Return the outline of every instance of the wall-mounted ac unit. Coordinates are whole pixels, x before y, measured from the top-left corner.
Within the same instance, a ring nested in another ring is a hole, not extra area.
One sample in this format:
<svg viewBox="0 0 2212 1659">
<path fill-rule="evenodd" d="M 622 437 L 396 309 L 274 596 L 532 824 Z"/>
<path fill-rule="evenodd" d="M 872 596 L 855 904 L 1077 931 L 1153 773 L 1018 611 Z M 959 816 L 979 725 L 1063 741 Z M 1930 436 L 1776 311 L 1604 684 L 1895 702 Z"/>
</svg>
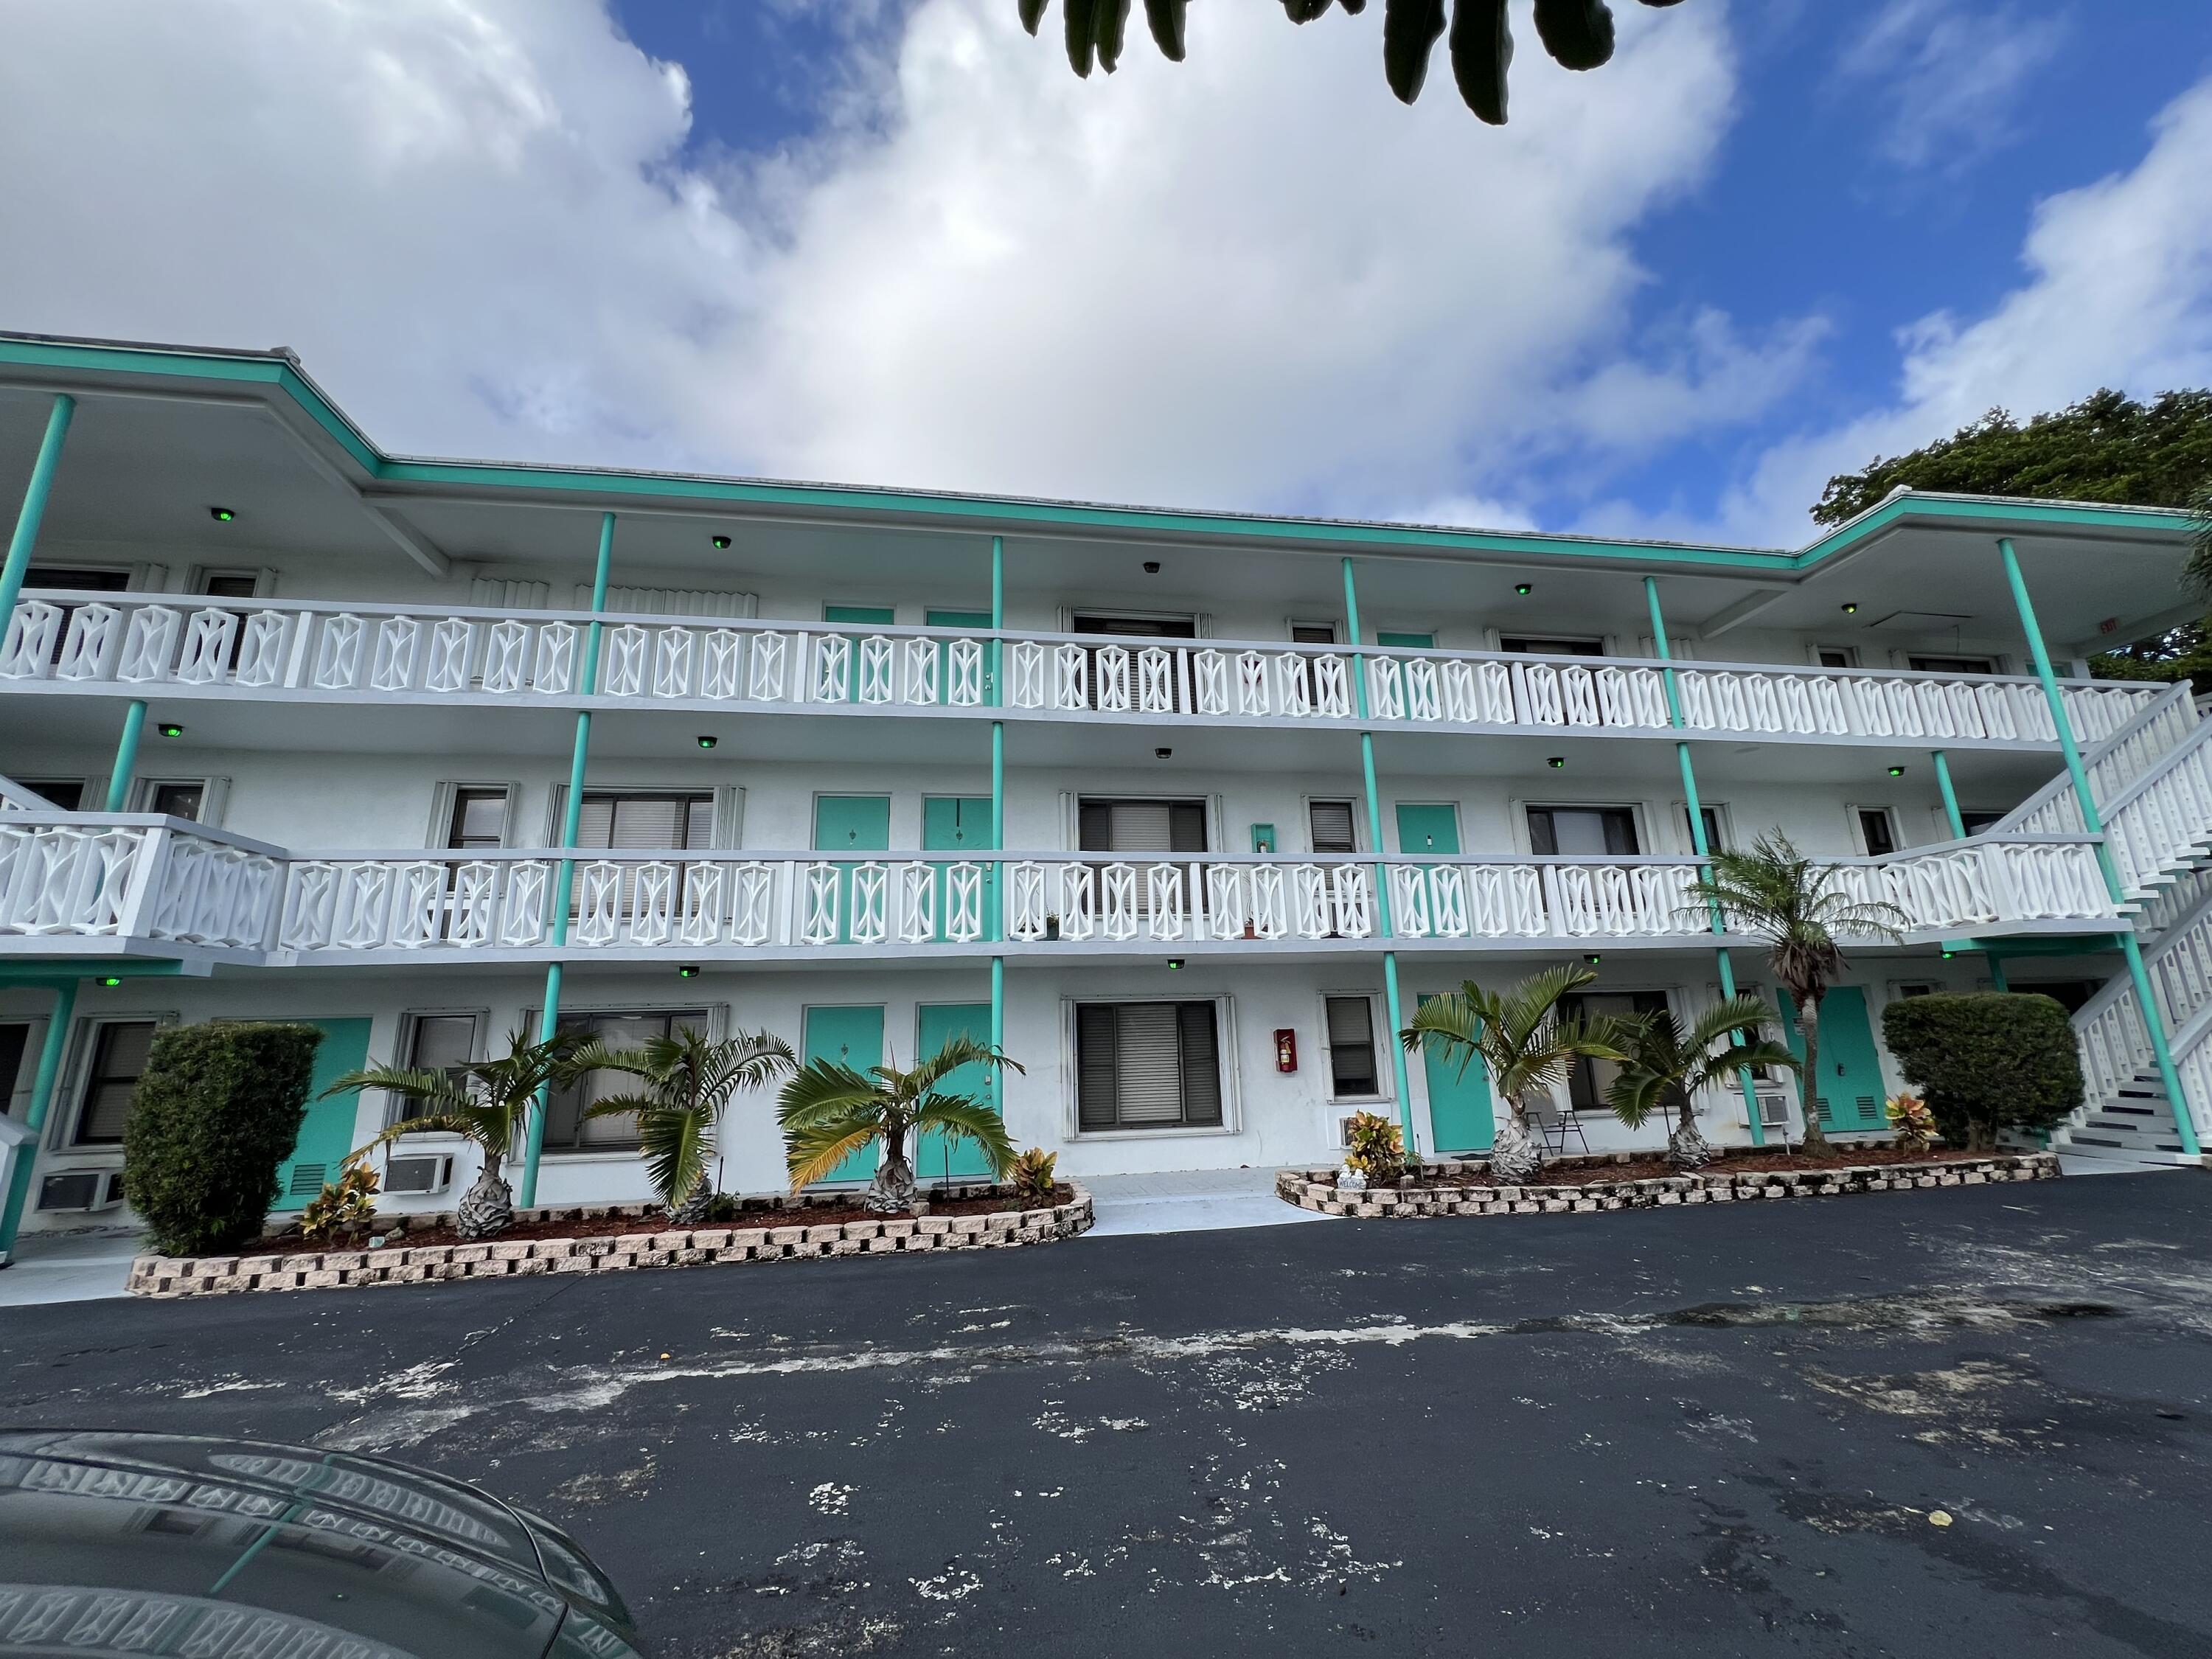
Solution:
<svg viewBox="0 0 2212 1659">
<path fill-rule="evenodd" d="M 1759 1106 L 1760 1125 L 1763 1129 L 1787 1129 L 1790 1121 L 1790 1102 L 1786 1093 L 1778 1090 L 1756 1089 L 1753 1092 Z"/>
<path fill-rule="evenodd" d="M 116 1208 L 124 1202 L 123 1176 L 119 1170 L 86 1170 L 49 1174 L 42 1179 L 37 1207 L 40 1212 L 95 1212 Z"/>
<path fill-rule="evenodd" d="M 447 1191 L 452 1183 L 453 1158 L 450 1154 L 390 1158 L 381 1188 L 387 1194 L 430 1194 Z"/>
</svg>

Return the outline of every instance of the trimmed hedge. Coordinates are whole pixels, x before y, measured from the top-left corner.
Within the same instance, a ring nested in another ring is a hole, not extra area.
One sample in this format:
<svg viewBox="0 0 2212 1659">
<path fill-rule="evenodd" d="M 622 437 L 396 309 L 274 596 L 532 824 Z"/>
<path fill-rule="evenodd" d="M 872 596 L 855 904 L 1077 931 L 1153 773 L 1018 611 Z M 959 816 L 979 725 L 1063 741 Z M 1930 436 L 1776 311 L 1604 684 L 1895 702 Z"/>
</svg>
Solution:
<svg viewBox="0 0 2212 1659">
<path fill-rule="evenodd" d="M 171 1029 L 156 1035 L 132 1103 L 124 1136 L 125 1196 L 150 1227 L 150 1249 L 169 1255 L 203 1255 L 229 1249 L 259 1234 L 278 1194 L 277 1170 L 294 1151 L 301 1126 L 320 1030 L 299 1024 L 209 1023 Z"/>
<path fill-rule="evenodd" d="M 2083 1102 L 2084 1085 L 2075 1034 L 2064 1009 L 2049 997 L 2030 994 L 1929 994 L 1893 1001 L 1883 1013 L 1884 1037 L 1908 1082 L 1920 1088 L 1948 1143 L 1971 1150 L 1989 1151 L 2001 1129 L 2048 1130 Z"/>
</svg>

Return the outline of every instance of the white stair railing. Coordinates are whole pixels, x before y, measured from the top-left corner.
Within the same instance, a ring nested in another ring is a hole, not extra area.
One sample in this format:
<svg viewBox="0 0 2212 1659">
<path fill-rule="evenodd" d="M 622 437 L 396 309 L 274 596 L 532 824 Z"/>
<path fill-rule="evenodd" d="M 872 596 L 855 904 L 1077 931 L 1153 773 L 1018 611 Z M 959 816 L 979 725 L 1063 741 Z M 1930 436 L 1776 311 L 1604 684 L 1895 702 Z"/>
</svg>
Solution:
<svg viewBox="0 0 2212 1659">
<path fill-rule="evenodd" d="M 2084 743 L 2083 764 L 2100 811 L 2124 790 L 2191 737 L 2199 726 L 2198 714 L 2186 682 L 2167 687 L 2141 706 L 2134 717 L 2100 738 L 2093 735 L 2095 719 L 2108 713 L 2106 704 L 2080 696 L 2087 688 L 2074 684 L 2064 692 L 2078 740 Z M 1989 828 L 1985 834 L 2028 833 L 2078 835 L 2085 828 L 2067 771 L 2062 769 L 2051 781 Z"/>
<path fill-rule="evenodd" d="M 2170 1046 L 2202 1132 L 2212 1133 L 2203 1082 L 2192 1080 L 2191 1065 L 2203 1073 L 2212 1061 L 2203 1041 L 2212 1028 L 2212 892 L 2200 889 L 2194 908 L 2175 918 L 2143 953 L 2146 969 L 2171 1036 Z M 2118 975 L 2072 1016 L 2085 1075 L 2084 1105 L 2076 1118 L 2108 1108 L 2124 1088 L 2154 1064 L 2154 1050 L 2130 977 Z"/>
</svg>

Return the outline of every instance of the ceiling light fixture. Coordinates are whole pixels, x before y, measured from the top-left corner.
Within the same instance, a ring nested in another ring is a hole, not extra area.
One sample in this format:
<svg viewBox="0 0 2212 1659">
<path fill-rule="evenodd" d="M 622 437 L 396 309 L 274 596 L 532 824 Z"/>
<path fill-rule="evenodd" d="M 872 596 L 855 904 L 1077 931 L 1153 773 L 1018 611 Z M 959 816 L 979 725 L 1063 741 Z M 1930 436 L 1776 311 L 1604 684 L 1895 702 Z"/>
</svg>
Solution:
<svg viewBox="0 0 2212 1659">
<path fill-rule="evenodd" d="M 1888 775 L 1893 778 L 1904 776 L 1906 769 L 1900 765 L 1892 765 L 1887 769 Z"/>
<path fill-rule="evenodd" d="M 1566 758 L 1562 756 L 1554 756 L 1547 758 L 1547 765 L 1554 769 L 1563 769 L 1566 763 Z"/>
<path fill-rule="evenodd" d="M 184 729 L 180 725 L 170 724 L 163 724 L 157 727 L 159 734 L 165 738 L 180 738 L 184 732 Z"/>
<path fill-rule="evenodd" d="M 717 534 L 711 537 L 712 545 L 718 550 L 728 550 L 732 545 L 732 538 L 726 534 Z"/>
<path fill-rule="evenodd" d="M 1516 584 L 1515 590 L 1517 595 L 1527 596 L 1532 592 L 1532 585 L 1526 582 Z"/>
<path fill-rule="evenodd" d="M 97 981 L 101 987 L 112 988 L 119 987 L 123 982 L 122 979 L 118 976 L 104 976 Z"/>
<path fill-rule="evenodd" d="M 1148 574 L 1159 574 L 1162 568 L 1159 561 L 1146 561 L 1143 566 L 1144 572 Z"/>
<path fill-rule="evenodd" d="M 686 964 L 679 967 L 678 972 L 679 978 L 687 979 L 696 978 L 702 970 L 696 965 Z"/>
<path fill-rule="evenodd" d="M 234 510 L 226 507 L 212 506 L 208 509 L 210 517 L 219 522 L 233 522 L 237 516 Z"/>
<path fill-rule="evenodd" d="M 1859 607 L 1856 602 L 1846 602 L 1840 606 L 1844 614 L 1850 615 L 1856 614 Z"/>
<path fill-rule="evenodd" d="M 710 750 L 716 747 L 719 739 L 715 735 L 702 734 L 696 738 L 696 745 L 702 750 Z"/>
<path fill-rule="evenodd" d="M 1160 747 L 1155 749 L 1154 752 L 1156 759 L 1164 761 L 1171 759 L 1174 750 L 1170 747 Z"/>
</svg>

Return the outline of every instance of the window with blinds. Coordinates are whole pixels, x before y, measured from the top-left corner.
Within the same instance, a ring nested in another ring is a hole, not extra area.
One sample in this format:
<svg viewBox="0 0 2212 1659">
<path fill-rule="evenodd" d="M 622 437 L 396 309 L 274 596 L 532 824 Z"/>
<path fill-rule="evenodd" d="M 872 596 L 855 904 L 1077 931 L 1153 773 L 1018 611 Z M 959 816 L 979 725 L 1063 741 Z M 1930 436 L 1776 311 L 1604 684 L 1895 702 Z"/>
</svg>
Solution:
<svg viewBox="0 0 2212 1659">
<path fill-rule="evenodd" d="M 1365 996 L 1325 998 L 1325 1016 L 1332 1079 L 1333 1099 L 1374 1098 L 1381 1094 L 1371 1000 Z"/>
<path fill-rule="evenodd" d="M 1196 618 L 1189 616 L 1144 617 L 1079 611 L 1073 615 L 1071 631 L 1079 635 L 1103 635 L 1124 639 L 1133 657 L 1149 643 L 1194 639 L 1197 636 Z M 1100 706 L 1097 647 L 1085 647 L 1088 704 L 1093 709 Z M 1173 681 L 1172 703 L 1176 712 L 1188 712 L 1183 685 L 1178 678 Z M 1135 702 L 1137 668 L 1133 662 L 1130 665 L 1132 703 Z"/>
<path fill-rule="evenodd" d="M 471 1013 L 454 1014 L 420 1014 L 413 1017 L 408 1043 L 408 1068 L 454 1074 L 465 1069 L 474 1059 L 477 1017 Z M 427 1115 L 429 1109 L 422 1100 L 394 1096 L 392 1121 L 407 1121 Z"/>
<path fill-rule="evenodd" d="M 1318 854 L 1351 854 L 1357 851 L 1354 827 L 1353 803 L 1349 800 L 1313 800 L 1308 805 L 1311 852 Z"/>
<path fill-rule="evenodd" d="M 587 1152 L 635 1147 L 639 1140 L 635 1116 L 628 1115 L 588 1117 L 590 1106 L 611 1096 L 639 1092 L 643 1081 L 627 1072 L 593 1071 L 548 1096 L 544 1146 L 547 1150 Z M 641 1048 L 652 1037 L 668 1036 L 684 1026 L 706 1031 L 709 1022 L 707 1010 L 696 1009 L 582 1014 L 561 1018 L 558 1028 L 562 1032 L 575 1031 L 617 1050 Z"/>
<path fill-rule="evenodd" d="M 1222 1091 L 1215 1005 L 1210 1001 L 1080 1004 L 1077 1010 L 1077 1063 L 1079 1128 L 1087 1131 L 1218 1126 L 1222 1121 Z"/>
<path fill-rule="evenodd" d="M 1207 848 L 1205 803 L 1201 800 L 1103 800 L 1085 799 L 1079 802 L 1079 847 L 1083 852 L 1137 853 L 1203 853 Z"/>
<path fill-rule="evenodd" d="M 1530 806 L 1526 809 L 1532 852 L 1539 855 L 1591 856 L 1632 856 L 1640 853 L 1633 810 L 1626 807 Z"/>
<path fill-rule="evenodd" d="M 74 1143 L 79 1146 L 120 1144 L 135 1091 L 145 1068 L 152 1038 L 157 1029 L 155 1022 L 119 1021 L 104 1024 L 97 1029 L 77 1122 Z"/>
<path fill-rule="evenodd" d="M 714 801 L 710 793 L 586 793 L 580 809 L 577 846 L 586 848 L 652 851 L 711 847 L 713 838 Z"/>
</svg>

